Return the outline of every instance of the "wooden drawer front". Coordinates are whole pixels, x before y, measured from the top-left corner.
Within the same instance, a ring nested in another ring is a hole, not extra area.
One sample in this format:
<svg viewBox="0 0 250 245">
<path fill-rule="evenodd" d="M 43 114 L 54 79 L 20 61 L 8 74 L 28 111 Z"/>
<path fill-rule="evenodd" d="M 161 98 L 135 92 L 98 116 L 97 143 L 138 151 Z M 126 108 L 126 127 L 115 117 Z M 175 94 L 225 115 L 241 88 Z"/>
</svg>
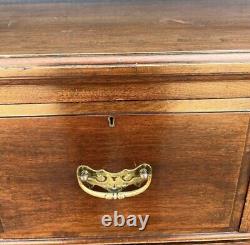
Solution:
<svg viewBox="0 0 250 245">
<path fill-rule="evenodd" d="M 0 238 L 66 237 L 88 236 L 105 237 L 130 236 L 134 235 L 148 237 L 173 233 L 223 231 L 237 230 L 244 200 L 244 190 L 247 180 L 241 170 L 244 166 L 243 157 L 249 118 L 249 114 L 231 113 L 215 113 L 211 114 L 126 115 L 116 115 L 115 128 L 108 127 L 108 116 L 67 116 L 0 119 L 0 209 L 0 213 L 4 232 L 0 233 Z M 125 168 L 132 168 L 143 162 L 151 164 L 153 171 L 152 183 L 148 190 L 138 196 L 121 200 L 107 200 L 93 197 L 81 191 L 76 178 L 76 169 L 82 162 L 96 169 L 103 168 L 110 171 L 119 171 Z M 146 230 L 142 232 L 136 227 L 102 227 L 100 218 L 106 214 L 112 215 L 115 210 L 125 215 L 151 215 Z"/>
</svg>

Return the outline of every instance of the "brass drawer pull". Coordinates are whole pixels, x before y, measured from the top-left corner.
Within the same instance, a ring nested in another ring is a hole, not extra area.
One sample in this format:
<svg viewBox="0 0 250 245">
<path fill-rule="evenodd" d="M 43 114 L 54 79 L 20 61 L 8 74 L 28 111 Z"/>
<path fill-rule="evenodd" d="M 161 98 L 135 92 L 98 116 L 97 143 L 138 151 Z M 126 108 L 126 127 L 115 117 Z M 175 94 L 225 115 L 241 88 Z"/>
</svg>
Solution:
<svg viewBox="0 0 250 245">
<path fill-rule="evenodd" d="M 152 176 L 152 167 L 148 164 L 144 163 L 131 170 L 125 169 L 121 171 L 116 173 L 112 173 L 104 170 L 95 170 L 85 165 L 80 165 L 77 169 L 77 176 L 78 182 L 81 188 L 87 193 L 91 195 L 99 198 L 112 199 L 122 199 L 126 197 L 130 197 L 135 196 L 144 192 L 149 186 L 151 182 Z M 138 189 L 132 190 L 125 190 L 130 186 L 139 187 Z M 94 190 L 94 187 L 99 187 L 98 190 Z"/>
</svg>

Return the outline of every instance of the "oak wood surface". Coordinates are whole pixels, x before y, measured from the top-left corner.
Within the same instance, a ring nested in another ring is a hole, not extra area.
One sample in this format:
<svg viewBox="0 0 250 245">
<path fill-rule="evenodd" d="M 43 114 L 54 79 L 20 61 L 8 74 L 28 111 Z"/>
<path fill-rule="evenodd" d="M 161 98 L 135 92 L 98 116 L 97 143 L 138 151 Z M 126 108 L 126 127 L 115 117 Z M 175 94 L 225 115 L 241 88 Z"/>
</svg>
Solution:
<svg viewBox="0 0 250 245">
<path fill-rule="evenodd" d="M 0 236 L 2 238 L 13 238 L 76 237 L 107 236 L 119 241 L 118 236 L 124 237 L 143 236 L 144 240 L 151 236 L 166 236 L 170 233 L 193 232 L 229 231 L 236 230 L 235 226 L 231 224 L 231 215 L 234 205 L 234 199 L 243 198 L 236 193 L 239 179 L 249 118 L 248 114 L 231 114 L 157 115 L 140 115 L 116 116 L 116 128 L 109 128 L 107 116 L 88 116 L 33 118 L 0 119 L 1 133 L 0 163 L 1 215 L 4 231 Z M 151 187 L 140 196 L 119 201 L 109 201 L 93 198 L 82 192 L 77 183 L 75 173 L 77 166 L 82 163 L 88 164 L 94 168 L 103 168 L 113 171 L 118 171 L 124 168 L 132 168 L 141 162 L 147 162 L 152 164 L 154 175 Z M 124 213 L 147 214 L 151 215 L 150 221 L 146 231 L 142 233 L 134 229 L 103 228 L 100 224 L 101 215 L 114 212 L 114 209 Z M 240 185 L 247 185 L 246 181 Z"/>
<path fill-rule="evenodd" d="M 160 52 L 182 50 L 221 50 L 250 49 L 250 38 L 249 19 L 250 5 L 248 0 L 199 0 L 151 1 L 147 0 L 123 1 L 92 0 L 80 1 L 35 1 L 3 0 L 0 4 L 0 32 L 1 54 L 66 53 L 104 53 L 137 52 Z"/>
</svg>

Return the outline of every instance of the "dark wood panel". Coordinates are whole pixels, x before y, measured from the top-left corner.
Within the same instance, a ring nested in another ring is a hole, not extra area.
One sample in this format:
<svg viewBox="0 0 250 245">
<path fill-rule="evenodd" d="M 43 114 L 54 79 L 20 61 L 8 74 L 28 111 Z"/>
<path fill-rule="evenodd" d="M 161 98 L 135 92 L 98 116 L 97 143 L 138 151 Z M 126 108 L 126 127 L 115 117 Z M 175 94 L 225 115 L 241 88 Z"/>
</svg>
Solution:
<svg viewBox="0 0 250 245">
<path fill-rule="evenodd" d="M 216 81 L 174 82 L 167 82 L 168 78 L 166 77 L 164 83 L 164 77 L 156 78 L 152 77 L 144 78 L 146 80 L 152 80 L 147 82 L 133 82 L 134 78 L 129 77 L 125 83 L 124 78 L 120 80 L 124 82 L 113 82 L 113 80 L 119 80 L 112 78 L 100 78 L 96 77 L 96 82 L 90 84 L 82 82 L 84 84 L 72 85 L 64 85 L 56 84 L 38 85 L 0 85 L 0 104 L 34 103 L 47 103 L 70 102 L 110 101 L 139 100 L 155 100 L 180 99 L 230 98 L 250 97 L 250 81 L 230 81 L 224 82 Z M 105 81 L 98 83 L 102 79 Z"/>
<path fill-rule="evenodd" d="M 250 5 L 248 0 L 203 0 L 199 1 L 191 0 L 185 0 L 165 1 L 161 0 L 151 1 L 146 0 L 128 1 L 89 1 L 55 1 L 51 3 L 47 1 L 15 1 L 3 0 L 0 6 L 0 29 L 1 33 L 0 40 L 0 54 L 60 53 L 79 52 L 89 53 L 140 52 L 163 52 L 171 50 L 221 50 L 250 49 L 249 15 Z"/>
<path fill-rule="evenodd" d="M 231 214 L 233 210 L 234 200 L 240 198 L 236 195 L 240 173 L 249 118 L 249 114 L 195 114 L 189 115 L 116 116 L 116 128 L 109 128 L 107 117 L 103 116 L 88 116 L 5 119 L 0 119 L 1 130 L 0 134 L 1 144 L 0 152 L 1 214 L 5 231 L 0 237 L 4 238 L 61 237 L 87 237 L 96 236 L 103 237 L 108 236 L 118 241 L 118 237 L 134 237 L 148 239 L 153 236 L 166 236 L 170 233 L 193 232 L 228 231 L 235 230 L 231 223 Z M 104 168 L 111 171 L 118 171 L 124 168 L 131 168 L 142 162 L 149 162 L 153 168 L 153 179 L 152 184 L 146 192 L 139 196 L 118 201 L 110 201 L 93 198 L 82 192 L 77 183 L 75 173 L 77 166 L 82 163 L 88 164 L 94 168 Z M 132 213 L 151 215 L 146 231 L 140 232 L 136 229 L 126 227 L 122 229 L 112 228 L 105 229 L 100 224 L 100 217 L 105 214 L 111 214 L 115 209 L 127 215 Z"/>
</svg>

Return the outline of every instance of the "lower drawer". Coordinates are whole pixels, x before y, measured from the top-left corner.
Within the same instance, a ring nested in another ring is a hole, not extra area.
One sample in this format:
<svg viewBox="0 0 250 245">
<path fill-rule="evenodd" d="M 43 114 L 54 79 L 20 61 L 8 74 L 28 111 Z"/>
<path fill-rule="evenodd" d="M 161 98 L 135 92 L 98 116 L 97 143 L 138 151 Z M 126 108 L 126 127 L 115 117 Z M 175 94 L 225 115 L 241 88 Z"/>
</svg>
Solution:
<svg viewBox="0 0 250 245">
<path fill-rule="evenodd" d="M 245 171 L 247 163 L 242 161 L 243 157 L 249 118 L 249 114 L 233 113 L 202 114 L 128 115 L 116 115 L 111 123 L 107 116 L 67 116 L 20 118 L 0 118 L 0 212 L 2 224 L 1 238 L 87 237 L 106 237 L 118 242 L 121 237 L 142 236 L 149 241 L 150 237 L 181 233 L 224 231 L 234 231 L 238 230 L 245 197 L 247 178 Z M 83 163 L 94 169 L 103 169 L 113 172 L 118 172 L 124 169 L 132 169 L 142 163 L 149 163 L 152 168 L 152 182 L 146 191 L 136 196 L 119 200 L 108 200 L 94 197 L 84 192 L 79 186 L 76 175 L 76 168 Z M 137 226 L 116 227 L 112 225 L 108 227 L 103 226 L 101 222 L 103 215 L 114 216 L 114 210 L 126 217 L 132 215 L 150 215 L 145 231 L 139 231 L 140 224 L 137 218 Z"/>
</svg>

